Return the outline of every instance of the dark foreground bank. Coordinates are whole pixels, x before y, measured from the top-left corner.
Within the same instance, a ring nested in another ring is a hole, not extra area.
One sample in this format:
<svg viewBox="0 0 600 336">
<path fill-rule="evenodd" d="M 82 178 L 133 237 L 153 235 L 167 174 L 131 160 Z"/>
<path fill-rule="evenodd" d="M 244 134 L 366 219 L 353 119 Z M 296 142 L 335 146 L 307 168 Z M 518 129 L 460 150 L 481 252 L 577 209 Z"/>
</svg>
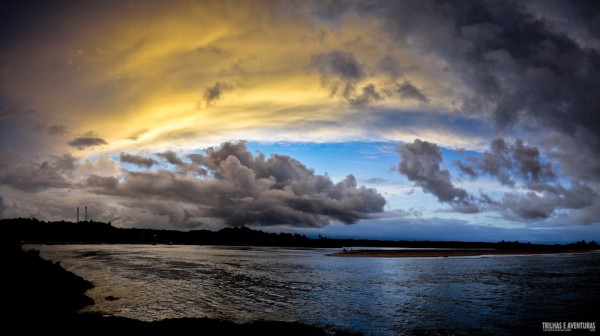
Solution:
<svg viewBox="0 0 600 336">
<path fill-rule="evenodd" d="M 245 324 L 239 324 L 227 321 L 204 318 L 169 319 L 151 322 L 147 322 L 119 317 L 107 317 L 91 313 L 79 314 L 78 310 L 94 302 L 83 293 L 94 286 L 90 282 L 64 269 L 58 264 L 42 259 L 37 251 L 24 251 L 18 243 L 5 240 L 2 244 L 3 268 L 3 275 L 6 293 L 2 301 L 3 311 L 8 312 L 3 316 L 0 327 L 4 334 L 9 331 L 19 334 L 27 334 L 92 335 L 128 332 L 135 335 L 175 335 L 192 333 L 198 335 L 284 335 L 288 336 L 299 335 L 356 335 L 351 333 L 330 329 L 325 329 L 296 322 L 264 321 L 257 321 Z"/>
</svg>

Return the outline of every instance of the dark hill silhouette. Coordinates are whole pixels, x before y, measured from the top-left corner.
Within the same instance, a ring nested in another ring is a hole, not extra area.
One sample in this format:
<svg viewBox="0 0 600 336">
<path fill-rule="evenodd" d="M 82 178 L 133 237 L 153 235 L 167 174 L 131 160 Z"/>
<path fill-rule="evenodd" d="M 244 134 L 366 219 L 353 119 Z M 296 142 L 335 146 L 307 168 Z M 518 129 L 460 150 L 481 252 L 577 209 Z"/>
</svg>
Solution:
<svg viewBox="0 0 600 336">
<path fill-rule="evenodd" d="M 76 223 L 62 221 L 56 222 L 45 222 L 34 219 L 17 218 L 0 220 L 0 228 L 6 236 L 20 242 L 45 243 L 87 243 L 170 244 L 217 245 L 248 246 L 310 247 L 327 248 L 358 247 L 386 247 L 431 248 L 453 248 L 492 249 L 518 251 L 546 251 L 553 252 L 596 249 L 597 245 L 594 241 L 587 243 L 583 241 L 570 244 L 552 245 L 502 241 L 497 243 L 483 242 L 445 241 L 399 241 L 319 238 L 312 239 L 300 234 L 278 233 L 269 233 L 244 227 L 226 228 L 218 231 L 200 230 L 194 230 L 186 232 L 171 230 L 137 229 L 116 228 L 109 223 L 87 221 Z"/>
</svg>

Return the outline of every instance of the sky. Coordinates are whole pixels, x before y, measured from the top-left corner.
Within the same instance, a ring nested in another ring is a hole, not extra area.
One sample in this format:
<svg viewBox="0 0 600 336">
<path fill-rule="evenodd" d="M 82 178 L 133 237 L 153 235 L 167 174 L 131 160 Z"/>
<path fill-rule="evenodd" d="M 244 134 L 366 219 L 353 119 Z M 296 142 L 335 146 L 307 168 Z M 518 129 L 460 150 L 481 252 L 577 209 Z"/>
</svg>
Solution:
<svg viewBox="0 0 600 336">
<path fill-rule="evenodd" d="M 188 230 L 244 226 L 274 232 L 289 232 L 347 238 L 557 242 L 600 240 L 600 5 L 591 1 L 125 1 L 3 1 L 0 9 L 0 218 L 35 217 L 41 220 L 76 220 L 76 208 L 88 206 L 89 218 L 122 227 Z"/>
</svg>

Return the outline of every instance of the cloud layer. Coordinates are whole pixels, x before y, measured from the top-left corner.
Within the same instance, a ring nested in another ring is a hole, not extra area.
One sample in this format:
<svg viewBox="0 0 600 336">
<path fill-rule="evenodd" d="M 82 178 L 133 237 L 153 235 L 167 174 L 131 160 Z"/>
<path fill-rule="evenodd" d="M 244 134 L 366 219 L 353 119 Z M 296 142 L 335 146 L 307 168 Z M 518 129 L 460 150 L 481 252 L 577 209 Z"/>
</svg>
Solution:
<svg viewBox="0 0 600 336">
<path fill-rule="evenodd" d="M 442 161 L 442 152 L 440 147 L 431 143 L 417 139 L 412 143 L 402 145 L 398 148 L 401 158 L 398 168 L 399 172 L 407 176 L 410 181 L 414 181 L 416 185 L 421 187 L 426 191 L 435 195 L 439 201 L 452 204 L 465 204 L 467 201 L 467 192 L 463 189 L 456 187 L 452 184 L 448 170 L 439 168 Z"/>
<path fill-rule="evenodd" d="M 576 179 L 569 181 L 570 187 L 563 186 L 550 162 L 542 162 L 539 149 L 533 146 L 528 146 L 520 139 L 515 140 L 513 145 L 506 143 L 504 139 L 496 139 L 491 142 L 490 149 L 478 156 L 467 156 L 465 161 L 456 161 L 455 163 L 461 173 L 472 179 L 477 179 L 482 175 L 490 176 L 498 181 L 501 185 L 510 187 L 511 191 L 504 192 L 500 199 L 494 199 L 481 191 L 479 196 L 469 195 L 466 190 L 455 186 L 448 170 L 440 168 L 443 162 L 441 147 L 418 139 L 411 143 L 404 144 L 398 147 L 401 159 L 397 170 L 425 191 L 436 196 L 439 202 L 451 205 L 454 212 L 475 213 L 483 211 L 497 211 L 506 219 L 519 221 L 538 222 L 549 218 L 560 210 L 588 210 L 599 203 L 598 193 L 586 183 Z M 582 221 L 588 223 L 600 220 L 600 216 L 597 215 Z"/>
<path fill-rule="evenodd" d="M 335 184 L 327 175 L 320 175 L 293 158 L 283 155 L 273 155 L 267 159 L 263 154 L 254 155 L 248 151 L 244 142 L 224 143 L 219 147 L 206 149 L 204 154 L 192 153 L 181 157 L 172 150 L 154 155 L 165 164 L 172 165 L 175 169 L 121 171 L 113 160 L 101 157 L 94 163 L 87 161 L 81 162 L 71 155 L 67 154 L 42 163 L 39 167 L 33 165 L 21 166 L 0 175 L 0 184 L 27 192 L 57 191 L 70 189 L 86 193 L 87 197 L 97 195 L 111 196 L 111 204 L 153 213 L 158 216 L 166 216 L 171 225 L 186 227 L 200 226 L 206 221 L 229 226 L 262 225 L 285 225 L 309 227 L 324 227 L 332 221 L 352 224 L 366 218 L 371 218 L 382 212 L 386 201 L 375 189 L 358 186 L 355 177 L 350 175 Z M 141 168 L 150 168 L 160 163 L 151 158 L 121 153 L 120 162 L 134 164 Z M 93 207 L 104 207 L 96 201 Z"/>
<path fill-rule="evenodd" d="M 235 225 L 284 223 L 320 227 L 331 221 L 352 223 L 381 211 L 386 202 L 378 191 L 359 187 L 356 181 L 378 181 L 378 190 L 415 186 L 458 216 L 501 216 L 502 223 L 599 223 L 600 163 L 600 5 L 587 1 L 411 1 L 231 1 L 142 2 L 125 0 L 116 2 L 63 1 L 59 4 L 8 2 L 0 14 L 0 191 L 4 216 L 37 214 L 35 208 L 46 207 L 52 219 L 81 199 L 98 200 L 103 218 L 120 218 L 124 224 L 172 222 L 177 225 Z M 237 138 L 256 143 L 387 143 L 399 156 L 397 182 L 386 175 L 390 162 L 332 162 L 349 168 L 333 182 L 329 176 L 317 174 L 290 156 L 276 155 L 265 157 L 251 154 Z M 357 170 L 368 163 L 385 167 L 386 173 L 358 175 Z M 415 194 L 393 204 L 397 207 L 414 208 Z M 445 152 L 459 150 L 467 152 L 444 161 Z"/>
</svg>

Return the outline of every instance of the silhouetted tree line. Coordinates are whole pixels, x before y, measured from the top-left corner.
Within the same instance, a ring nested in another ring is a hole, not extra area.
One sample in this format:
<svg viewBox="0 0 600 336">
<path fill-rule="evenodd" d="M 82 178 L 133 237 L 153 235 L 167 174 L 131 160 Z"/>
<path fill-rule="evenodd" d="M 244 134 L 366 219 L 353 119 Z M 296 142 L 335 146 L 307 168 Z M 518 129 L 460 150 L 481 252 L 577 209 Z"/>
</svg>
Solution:
<svg viewBox="0 0 600 336">
<path fill-rule="evenodd" d="M 299 234 L 279 233 L 269 233 L 244 227 L 225 228 L 218 231 L 201 230 L 183 231 L 127 228 L 117 228 L 108 223 L 89 221 L 75 223 L 62 221 L 52 222 L 46 222 L 35 219 L 18 218 L 0 220 L 1 230 L 9 237 L 23 242 L 58 243 L 122 243 L 212 245 L 257 246 L 304 247 L 340 248 L 345 247 L 391 247 L 436 248 L 488 248 L 506 250 L 535 251 L 549 251 L 598 249 L 595 241 L 587 243 L 583 240 L 572 244 L 552 245 L 502 241 L 497 243 L 483 242 L 441 241 L 405 241 L 342 239 L 333 239 L 320 236 L 315 240 Z"/>
</svg>

